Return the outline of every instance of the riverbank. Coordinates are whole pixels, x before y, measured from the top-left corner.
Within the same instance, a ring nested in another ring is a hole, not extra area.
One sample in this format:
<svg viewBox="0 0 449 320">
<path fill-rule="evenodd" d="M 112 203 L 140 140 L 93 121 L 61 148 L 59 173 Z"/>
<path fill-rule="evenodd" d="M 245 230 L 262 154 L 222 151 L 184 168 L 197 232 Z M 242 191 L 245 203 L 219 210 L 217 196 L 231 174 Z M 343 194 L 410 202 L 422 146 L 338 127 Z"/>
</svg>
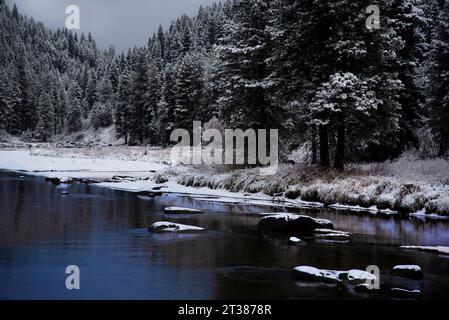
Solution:
<svg viewBox="0 0 449 320">
<path fill-rule="evenodd" d="M 0 169 L 25 172 L 29 174 L 67 180 L 76 179 L 96 183 L 100 186 L 134 192 L 157 191 L 189 194 L 202 200 L 248 204 L 272 205 L 286 207 L 321 207 L 325 206 L 338 210 L 345 210 L 386 215 L 400 214 L 420 218 L 449 218 L 449 162 L 441 159 L 429 160 L 421 160 L 411 155 L 404 156 L 396 161 L 377 164 L 358 164 L 348 165 L 346 172 L 323 171 L 316 167 L 303 165 L 281 165 L 277 174 L 273 176 L 261 176 L 258 169 L 229 170 L 225 168 L 198 166 L 194 167 L 180 166 L 170 166 L 170 149 L 114 146 L 106 147 L 58 148 L 34 145 L 27 149 L 17 149 L 12 148 L 0 150 Z"/>
</svg>

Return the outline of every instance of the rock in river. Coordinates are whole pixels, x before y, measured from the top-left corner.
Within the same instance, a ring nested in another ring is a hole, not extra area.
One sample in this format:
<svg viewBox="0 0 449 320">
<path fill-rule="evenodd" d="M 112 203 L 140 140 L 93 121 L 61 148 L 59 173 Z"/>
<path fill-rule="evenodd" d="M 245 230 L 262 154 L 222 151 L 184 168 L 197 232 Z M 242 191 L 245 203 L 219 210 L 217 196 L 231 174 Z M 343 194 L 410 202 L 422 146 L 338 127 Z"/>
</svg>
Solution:
<svg viewBox="0 0 449 320">
<path fill-rule="evenodd" d="M 202 213 L 202 211 L 200 210 L 190 208 L 176 207 L 166 207 L 164 210 L 166 214 L 195 214 Z"/>
<path fill-rule="evenodd" d="M 370 281 L 376 280 L 376 276 L 366 271 L 356 269 L 352 269 L 347 271 L 332 270 L 320 269 L 314 267 L 306 266 L 299 266 L 294 268 L 293 275 L 296 278 L 300 280 L 309 281 L 321 282 L 328 283 L 339 283 L 345 281 L 351 284 L 358 284 L 365 283 L 369 280 Z"/>
<path fill-rule="evenodd" d="M 65 184 L 70 184 L 72 181 L 72 179 L 67 177 L 46 177 L 45 180 L 50 182 L 54 184 L 54 185 Z"/>
<path fill-rule="evenodd" d="M 314 230 L 322 228 L 327 229 L 334 229 L 333 224 L 330 220 L 324 219 L 319 219 L 313 218 L 309 216 L 304 215 L 284 214 L 278 214 L 274 215 L 267 216 L 261 219 L 258 224 L 258 230 L 261 232 L 268 232 L 275 233 L 292 234 L 296 235 L 301 234 L 313 234 Z"/>
<path fill-rule="evenodd" d="M 447 255 L 449 255 L 449 247 L 447 246 L 402 246 L 399 248 L 404 249 L 415 250 L 419 251 L 435 253 Z"/>
<path fill-rule="evenodd" d="M 289 243 L 292 244 L 300 244 L 304 243 L 304 241 L 296 237 L 290 237 L 289 239 Z"/>
<path fill-rule="evenodd" d="M 419 280 L 423 278 L 423 273 L 419 265 L 395 265 L 391 271 L 391 274 L 396 276 Z"/>
<path fill-rule="evenodd" d="M 163 222 L 157 222 L 151 225 L 148 229 L 148 231 L 156 233 L 173 232 L 182 232 L 186 233 L 193 232 L 198 232 L 203 231 L 206 229 L 199 227 L 193 226 L 175 223 L 162 221 Z"/>
<path fill-rule="evenodd" d="M 322 270 L 314 267 L 306 266 L 299 266 L 294 268 L 293 275 L 296 279 L 307 281 L 317 282 L 334 283 L 340 283 L 341 281 L 338 276 L 338 272 L 331 270 Z"/>
<path fill-rule="evenodd" d="M 342 231 L 327 229 L 315 229 L 314 232 L 315 233 L 314 238 L 319 239 L 331 240 L 338 241 L 345 241 L 349 239 L 350 238 L 350 234 L 351 233 Z"/>
<path fill-rule="evenodd" d="M 354 291 L 357 293 L 372 293 L 377 291 L 380 290 L 372 287 L 374 286 L 365 283 L 361 283 L 354 286 Z"/>
<path fill-rule="evenodd" d="M 395 297 L 400 298 L 419 298 L 421 295 L 421 291 L 416 289 L 415 290 L 411 290 L 400 288 L 391 288 L 390 290 L 390 294 Z"/>
</svg>

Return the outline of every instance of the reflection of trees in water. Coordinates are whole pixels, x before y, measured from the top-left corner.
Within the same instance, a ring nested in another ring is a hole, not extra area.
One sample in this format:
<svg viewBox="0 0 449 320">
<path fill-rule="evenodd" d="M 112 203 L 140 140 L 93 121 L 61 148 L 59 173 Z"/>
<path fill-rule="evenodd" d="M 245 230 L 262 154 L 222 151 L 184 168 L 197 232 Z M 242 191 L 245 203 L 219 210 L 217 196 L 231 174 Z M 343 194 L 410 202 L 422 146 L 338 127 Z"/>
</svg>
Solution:
<svg viewBox="0 0 449 320">
<path fill-rule="evenodd" d="M 120 222 L 113 199 L 108 193 L 112 192 L 106 189 L 99 193 L 91 191 L 91 187 L 83 184 L 74 184 L 70 186 L 68 195 L 61 195 L 63 188 L 54 185 L 41 178 L 28 177 L 23 179 L 5 179 L 0 177 L 0 208 L 1 212 L 0 221 L 0 244 L 26 243 L 38 240 L 61 238 L 79 240 L 89 238 L 89 232 L 105 228 L 112 224 L 118 226 Z M 97 223 L 101 219 L 104 223 Z"/>
</svg>

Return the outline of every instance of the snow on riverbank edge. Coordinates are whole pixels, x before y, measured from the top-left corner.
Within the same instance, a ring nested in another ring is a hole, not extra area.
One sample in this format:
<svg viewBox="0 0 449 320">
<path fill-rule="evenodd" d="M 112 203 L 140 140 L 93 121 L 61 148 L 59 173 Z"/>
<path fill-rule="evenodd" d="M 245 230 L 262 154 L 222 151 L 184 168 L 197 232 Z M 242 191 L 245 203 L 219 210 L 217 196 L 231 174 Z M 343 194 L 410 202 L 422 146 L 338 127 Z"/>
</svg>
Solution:
<svg viewBox="0 0 449 320">
<path fill-rule="evenodd" d="M 113 189 L 134 192 L 150 192 L 162 187 L 164 193 L 175 193 L 189 195 L 200 201 L 212 201 L 216 202 L 279 207 L 286 208 L 321 208 L 326 207 L 345 212 L 356 212 L 386 216 L 396 215 L 400 212 L 387 207 L 399 207 L 402 213 L 409 207 L 411 208 L 405 215 L 421 219 L 447 219 L 445 207 L 449 207 L 449 187 L 424 183 L 420 185 L 395 181 L 390 177 L 373 177 L 365 176 L 336 178 L 329 182 L 317 178 L 308 183 L 296 184 L 289 178 L 292 174 L 285 177 L 285 168 L 278 174 L 268 179 L 254 175 L 252 169 L 221 173 L 212 170 L 201 170 L 184 167 L 172 167 L 160 156 L 153 156 L 159 150 L 144 151 L 145 161 L 140 161 L 135 151 L 130 161 L 124 156 L 117 159 L 114 152 L 112 158 L 88 158 L 84 152 L 82 157 L 77 157 L 73 152 L 69 155 L 63 152 L 33 152 L 29 150 L 9 151 L 0 150 L 0 169 L 53 178 L 74 179 L 92 179 L 97 181 L 96 185 Z M 417 205 L 424 207 L 416 211 Z M 437 213 L 428 214 L 436 209 Z M 166 154 L 166 149 L 160 152 Z M 343 204 L 349 201 L 353 204 Z M 116 179 L 123 176 L 128 178 Z M 440 206 L 442 211 L 437 211 Z"/>
</svg>

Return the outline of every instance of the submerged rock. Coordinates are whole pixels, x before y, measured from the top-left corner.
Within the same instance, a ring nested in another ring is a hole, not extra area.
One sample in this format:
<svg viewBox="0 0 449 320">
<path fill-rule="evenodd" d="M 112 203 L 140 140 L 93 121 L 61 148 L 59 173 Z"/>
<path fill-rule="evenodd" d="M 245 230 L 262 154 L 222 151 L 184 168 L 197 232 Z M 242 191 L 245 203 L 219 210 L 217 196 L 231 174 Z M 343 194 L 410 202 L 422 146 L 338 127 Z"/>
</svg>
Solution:
<svg viewBox="0 0 449 320">
<path fill-rule="evenodd" d="M 309 216 L 304 215 L 284 214 L 276 214 L 267 216 L 261 219 L 258 224 L 258 230 L 261 232 L 282 233 L 289 234 L 311 234 L 315 231 L 313 230 L 322 228 L 327 229 L 334 229 L 333 224 L 330 220 L 324 219 L 319 219 L 313 218 Z"/>
<path fill-rule="evenodd" d="M 55 185 L 64 184 L 68 184 L 72 183 L 72 179 L 67 177 L 60 177 L 62 178 L 56 177 L 46 177 L 45 180 L 50 182 L 54 184 Z"/>
<path fill-rule="evenodd" d="M 163 222 L 157 222 L 151 225 L 148 229 L 148 231 L 156 233 L 175 232 L 182 232 L 186 233 L 193 232 L 198 232 L 203 231 L 206 229 L 199 227 L 193 226 L 175 223 L 162 221 Z"/>
<path fill-rule="evenodd" d="M 163 195 L 163 193 L 164 192 L 155 190 L 156 191 L 139 191 L 137 194 L 138 197 L 143 199 L 148 198 L 158 197 Z"/>
<path fill-rule="evenodd" d="M 354 286 L 354 291 L 357 293 L 372 293 L 380 290 L 373 288 L 372 287 L 372 286 L 368 284 L 364 283 L 360 284 L 358 284 Z"/>
<path fill-rule="evenodd" d="M 163 193 L 159 191 L 149 191 L 151 192 L 147 192 L 144 196 L 149 197 L 158 197 L 163 195 Z"/>
<path fill-rule="evenodd" d="M 424 276 L 420 266 L 416 265 L 395 265 L 391 271 L 391 274 L 396 276 L 419 280 L 423 278 Z"/>
<path fill-rule="evenodd" d="M 201 210 L 189 208 L 179 207 L 166 207 L 163 211 L 167 214 L 196 214 L 203 213 Z"/>
</svg>

